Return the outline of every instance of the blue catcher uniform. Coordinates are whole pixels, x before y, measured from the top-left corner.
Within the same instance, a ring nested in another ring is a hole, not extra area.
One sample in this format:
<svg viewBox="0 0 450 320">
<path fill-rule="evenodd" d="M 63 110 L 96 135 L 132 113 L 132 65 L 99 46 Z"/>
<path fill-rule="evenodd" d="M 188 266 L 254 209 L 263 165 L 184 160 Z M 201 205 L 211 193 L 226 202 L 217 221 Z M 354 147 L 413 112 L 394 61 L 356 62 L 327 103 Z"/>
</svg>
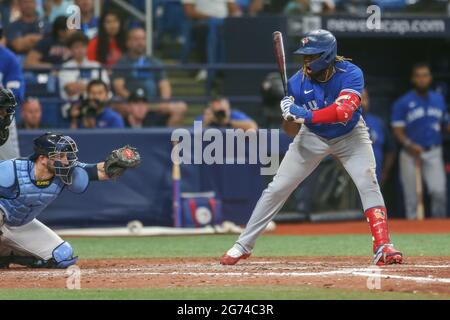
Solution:
<svg viewBox="0 0 450 320">
<path fill-rule="evenodd" d="M 309 110 L 319 110 L 333 103 L 343 91 L 347 92 L 351 92 L 361 96 L 364 85 L 364 80 L 362 70 L 352 63 L 347 61 L 344 61 L 335 63 L 336 72 L 331 79 L 326 82 L 318 82 L 307 77 L 301 70 L 288 80 L 288 95 L 294 97 L 295 104 L 302 106 Z M 353 114 L 352 118 L 347 123 L 313 124 L 311 123 L 305 124 L 312 132 L 324 138 L 331 139 L 341 136 L 351 131 L 357 124 L 361 116 L 361 108 L 359 107 Z"/>
<path fill-rule="evenodd" d="M 56 199 L 65 188 L 74 193 L 82 193 L 88 188 L 90 180 L 95 180 L 95 176 L 91 173 L 96 169 L 96 165 L 91 165 L 75 162 L 70 174 L 70 184 L 64 179 L 56 175 L 51 180 L 37 181 L 35 177 L 35 166 L 34 157 L 27 159 L 14 159 L 0 162 L 0 266 L 8 266 L 11 262 L 33 267 L 47 267 L 64 268 L 76 263 L 77 257 L 73 257 L 73 248 L 52 231 L 36 219 L 41 212 Z"/>
</svg>

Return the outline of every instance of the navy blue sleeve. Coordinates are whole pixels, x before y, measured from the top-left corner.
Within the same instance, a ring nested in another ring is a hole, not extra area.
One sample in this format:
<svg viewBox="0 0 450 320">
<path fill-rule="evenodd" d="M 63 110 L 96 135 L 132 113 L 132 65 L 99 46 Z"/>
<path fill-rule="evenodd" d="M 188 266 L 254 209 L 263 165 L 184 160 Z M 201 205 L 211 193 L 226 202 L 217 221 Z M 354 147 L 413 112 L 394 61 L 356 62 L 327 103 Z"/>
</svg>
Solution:
<svg viewBox="0 0 450 320">
<path fill-rule="evenodd" d="M 112 128 L 125 128 L 125 124 L 123 118 L 119 115 L 121 114 L 116 113 L 114 117 L 111 118 L 112 121 L 111 122 L 109 127 Z"/>
<path fill-rule="evenodd" d="M 3 76 L 3 87 L 10 89 L 13 93 L 17 102 L 19 106 L 24 98 L 24 92 L 25 88 L 23 75 L 22 68 L 16 56 L 12 52 L 10 57 L 9 62 Z"/>
<path fill-rule="evenodd" d="M 236 121 L 251 121 L 252 119 L 247 115 L 243 112 L 238 110 L 232 110 L 231 112 L 230 119 Z"/>
</svg>

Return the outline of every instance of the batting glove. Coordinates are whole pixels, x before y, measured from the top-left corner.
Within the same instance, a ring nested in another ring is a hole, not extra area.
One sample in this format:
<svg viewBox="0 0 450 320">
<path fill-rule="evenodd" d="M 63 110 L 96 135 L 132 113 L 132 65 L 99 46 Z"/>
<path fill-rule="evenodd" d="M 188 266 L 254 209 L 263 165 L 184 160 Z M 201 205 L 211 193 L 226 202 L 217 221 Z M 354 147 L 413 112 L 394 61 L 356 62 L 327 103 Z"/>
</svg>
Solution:
<svg viewBox="0 0 450 320">
<path fill-rule="evenodd" d="M 293 105 L 294 101 L 293 97 L 286 96 L 281 100 L 280 105 L 280 106 L 283 118 L 286 119 L 286 116 L 287 118 L 289 112 L 289 108 Z"/>
<path fill-rule="evenodd" d="M 300 106 L 296 105 L 297 104 L 292 104 L 289 109 L 288 113 L 296 119 L 294 120 L 297 120 L 302 119 L 304 123 L 311 123 L 312 117 L 312 111 Z"/>
</svg>

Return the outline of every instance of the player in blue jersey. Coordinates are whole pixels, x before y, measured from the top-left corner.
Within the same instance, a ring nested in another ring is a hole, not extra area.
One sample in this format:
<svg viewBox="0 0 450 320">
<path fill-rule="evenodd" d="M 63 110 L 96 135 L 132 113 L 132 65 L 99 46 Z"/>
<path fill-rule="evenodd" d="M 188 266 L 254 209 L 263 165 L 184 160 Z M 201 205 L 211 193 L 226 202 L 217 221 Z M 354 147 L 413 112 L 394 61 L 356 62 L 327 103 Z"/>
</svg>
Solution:
<svg viewBox="0 0 450 320">
<path fill-rule="evenodd" d="M 136 150 L 128 146 L 119 149 L 112 152 L 105 161 L 95 164 L 86 164 L 78 162 L 78 149 L 74 140 L 67 136 L 51 133 L 47 133 L 34 140 L 34 154 L 28 158 L 0 161 L 0 268 L 7 268 L 11 264 L 18 264 L 30 267 L 65 268 L 76 263 L 77 259 L 73 254 L 73 250 L 70 244 L 61 239 L 57 234 L 36 219 L 41 212 L 58 197 L 65 188 L 74 193 L 83 193 L 88 188 L 90 181 L 105 180 L 118 177 L 128 168 L 133 168 L 139 164 L 140 158 Z"/>
<path fill-rule="evenodd" d="M 447 207 L 446 182 L 442 148 L 443 132 L 450 132 L 450 119 L 444 97 L 439 93 L 430 89 L 432 78 L 430 67 L 423 62 L 414 66 L 412 72 L 412 83 L 414 88 L 399 98 L 393 105 L 391 123 L 396 137 L 402 148 L 399 157 L 400 176 L 404 192 L 406 216 L 409 220 L 417 218 L 416 181 L 416 163 L 421 166 L 424 180 L 431 198 L 431 215 L 435 218 L 446 218 Z"/>
<path fill-rule="evenodd" d="M 337 56 L 337 42 L 333 34 L 325 30 L 316 30 L 306 34 L 297 53 L 303 56 L 303 67 L 288 81 L 288 96 L 283 98 L 280 105 L 284 120 L 292 119 L 303 125 L 291 144 L 273 180 L 262 194 L 245 229 L 233 247 L 221 257 L 220 264 L 233 265 L 241 259 L 249 258 L 257 238 L 280 209 L 293 191 L 319 164 L 325 156 L 334 155 L 343 165 L 353 180 L 358 189 L 373 238 L 374 264 L 380 265 L 402 263 L 402 255 L 390 242 L 387 221 L 387 213 L 376 175 L 376 164 L 367 127 L 362 117 L 360 104 L 364 81 L 361 69 L 341 56 Z"/>
</svg>

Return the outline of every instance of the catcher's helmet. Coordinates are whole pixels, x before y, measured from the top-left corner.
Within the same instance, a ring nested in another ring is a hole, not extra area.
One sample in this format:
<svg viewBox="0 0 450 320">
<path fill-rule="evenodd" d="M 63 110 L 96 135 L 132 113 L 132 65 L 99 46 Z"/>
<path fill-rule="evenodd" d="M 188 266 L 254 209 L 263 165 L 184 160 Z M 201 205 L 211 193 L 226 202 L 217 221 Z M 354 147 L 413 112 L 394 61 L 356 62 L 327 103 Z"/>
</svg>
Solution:
<svg viewBox="0 0 450 320">
<path fill-rule="evenodd" d="M 29 159 L 34 160 L 43 155 L 54 161 L 53 167 L 55 171 L 55 175 L 61 178 L 62 181 L 66 184 L 72 184 L 72 172 L 78 161 L 77 152 L 78 154 L 78 148 L 76 142 L 68 136 L 49 132 L 35 139 L 34 140 L 34 153 Z"/>
<path fill-rule="evenodd" d="M 337 42 L 335 36 L 331 32 L 322 29 L 318 29 L 307 33 L 302 39 L 300 48 L 294 52 L 295 54 L 306 55 L 321 54 L 321 56 L 309 64 L 309 66 L 314 73 L 322 70 L 326 68 L 335 61 L 337 54 Z"/>
</svg>

